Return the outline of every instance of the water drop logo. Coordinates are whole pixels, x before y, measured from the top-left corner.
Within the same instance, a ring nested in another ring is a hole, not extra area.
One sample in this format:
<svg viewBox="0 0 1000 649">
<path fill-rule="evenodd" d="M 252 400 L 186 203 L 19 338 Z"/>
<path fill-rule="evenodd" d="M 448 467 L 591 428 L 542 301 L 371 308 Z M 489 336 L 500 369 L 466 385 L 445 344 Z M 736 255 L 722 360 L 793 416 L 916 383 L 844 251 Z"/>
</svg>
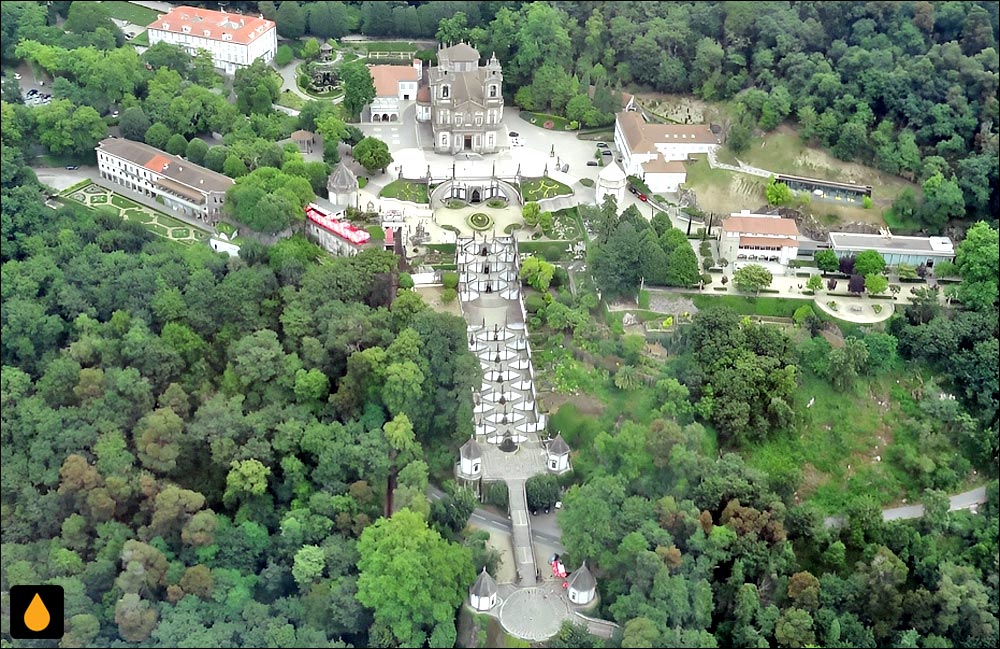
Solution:
<svg viewBox="0 0 1000 649">
<path fill-rule="evenodd" d="M 26 627 L 33 632 L 41 632 L 50 624 L 51 617 L 40 596 L 36 592 L 24 615 L 24 622 Z"/>
<path fill-rule="evenodd" d="M 12 637 L 18 639 L 60 639 L 64 633 L 64 592 L 62 586 L 44 585 L 15 585 L 10 588 L 10 632 Z"/>
</svg>

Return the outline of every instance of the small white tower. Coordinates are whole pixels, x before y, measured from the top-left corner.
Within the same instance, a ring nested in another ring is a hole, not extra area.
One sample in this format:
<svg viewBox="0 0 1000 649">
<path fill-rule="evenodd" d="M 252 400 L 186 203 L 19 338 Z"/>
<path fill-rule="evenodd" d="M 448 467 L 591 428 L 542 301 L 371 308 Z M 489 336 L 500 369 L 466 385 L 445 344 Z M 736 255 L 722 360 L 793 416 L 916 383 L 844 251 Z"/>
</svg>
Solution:
<svg viewBox="0 0 1000 649">
<path fill-rule="evenodd" d="M 562 473 L 570 469 L 570 449 L 559 433 L 557 437 L 550 442 L 547 451 L 547 467 L 550 472 L 557 473 Z"/>
<path fill-rule="evenodd" d="M 496 583 L 486 570 L 485 565 L 482 571 L 479 575 L 469 591 L 470 601 L 472 608 L 478 611 L 487 611 L 496 606 L 498 597 Z"/>
<path fill-rule="evenodd" d="M 624 198 L 627 181 L 626 174 L 616 162 L 612 162 L 603 168 L 599 174 L 596 186 L 596 202 L 598 206 L 602 205 L 605 196 L 610 194 L 615 197 L 617 206 L 622 206 L 624 202 Z"/>
<path fill-rule="evenodd" d="M 572 603 L 580 605 L 586 605 L 593 601 L 596 594 L 596 580 L 586 566 L 584 561 L 580 568 L 572 573 L 568 578 L 567 583 L 567 589 L 569 598 Z"/>
<path fill-rule="evenodd" d="M 334 169 L 329 177 L 327 185 L 330 202 L 337 206 L 346 207 L 354 206 L 357 202 L 358 186 L 357 176 L 341 161 Z"/>
<path fill-rule="evenodd" d="M 482 469 L 482 452 L 480 447 L 474 439 L 470 439 L 460 448 L 460 454 L 459 473 L 464 478 L 477 478 L 481 475 Z"/>
</svg>

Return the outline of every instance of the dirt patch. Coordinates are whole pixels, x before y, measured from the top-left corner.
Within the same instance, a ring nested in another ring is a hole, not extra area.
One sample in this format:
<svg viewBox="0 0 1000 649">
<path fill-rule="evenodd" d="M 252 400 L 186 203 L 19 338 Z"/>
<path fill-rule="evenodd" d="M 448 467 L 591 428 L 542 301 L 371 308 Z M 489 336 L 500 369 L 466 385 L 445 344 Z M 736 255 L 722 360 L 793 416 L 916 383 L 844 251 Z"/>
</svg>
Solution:
<svg viewBox="0 0 1000 649">
<path fill-rule="evenodd" d="M 663 293 L 656 293 L 650 292 L 650 310 L 660 313 L 681 316 L 688 314 L 692 316 L 699 311 L 690 298 Z"/>
<path fill-rule="evenodd" d="M 443 287 L 432 287 L 423 286 L 413 288 L 430 307 L 437 311 L 461 317 L 461 310 L 457 299 L 449 303 L 444 303 L 441 299 L 441 295 L 443 291 Z"/>
<path fill-rule="evenodd" d="M 600 416 L 604 411 L 606 407 L 598 398 L 584 393 L 580 394 L 566 394 L 554 392 L 539 392 L 539 400 L 543 401 L 546 411 L 550 413 L 555 413 L 562 406 L 568 403 L 572 403 L 576 408 L 580 414 L 596 417 Z"/>
<path fill-rule="evenodd" d="M 825 329 L 820 332 L 822 336 L 826 339 L 833 348 L 840 348 L 844 346 L 845 342 L 842 333 L 837 327 L 832 330 L 830 329 Z"/>
<path fill-rule="evenodd" d="M 821 472 L 811 463 L 806 463 L 802 468 L 802 476 L 799 488 L 795 493 L 795 502 L 798 503 L 809 498 L 814 493 L 816 489 L 829 480 L 829 476 Z"/>
</svg>

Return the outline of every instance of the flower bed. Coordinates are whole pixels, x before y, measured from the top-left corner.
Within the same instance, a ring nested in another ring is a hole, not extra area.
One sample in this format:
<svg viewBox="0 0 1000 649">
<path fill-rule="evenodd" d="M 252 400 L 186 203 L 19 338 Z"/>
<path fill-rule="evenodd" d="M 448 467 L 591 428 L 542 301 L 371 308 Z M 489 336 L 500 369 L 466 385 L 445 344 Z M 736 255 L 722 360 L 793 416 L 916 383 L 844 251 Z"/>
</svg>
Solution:
<svg viewBox="0 0 1000 649">
<path fill-rule="evenodd" d="M 466 221 L 470 227 L 471 227 L 475 230 L 482 231 L 490 229 L 493 224 L 493 218 L 484 213 L 474 213 L 467 217 Z"/>
</svg>

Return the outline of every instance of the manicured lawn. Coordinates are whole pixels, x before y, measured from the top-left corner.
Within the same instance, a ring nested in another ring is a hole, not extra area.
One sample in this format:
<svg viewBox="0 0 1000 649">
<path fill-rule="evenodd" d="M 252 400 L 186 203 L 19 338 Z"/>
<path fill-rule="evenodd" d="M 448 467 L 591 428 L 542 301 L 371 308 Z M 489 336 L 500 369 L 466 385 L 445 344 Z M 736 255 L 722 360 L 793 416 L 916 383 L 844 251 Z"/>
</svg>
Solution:
<svg viewBox="0 0 1000 649">
<path fill-rule="evenodd" d="M 550 198 L 561 195 L 570 195 L 573 193 L 571 188 L 562 183 L 547 177 L 542 178 L 522 180 L 520 188 L 525 201 L 536 201 L 541 199 Z"/>
<path fill-rule="evenodd" d="M 305 103 L 305 100 L 298 95 L 286 89 L 279 96 L 276 102 L 279 105 L 296 110 L 300 110 Z"/>
<path fill-rule="evenodd" d="M 126 1 L 112 0 L 99 3 L 110 17 L 129 22 L 138 25 L 148 25 L 157 19 L 160 14 L 159 12 Z"/>
<path fill-rule="evenodd" d="M 791 318 L 795 310 L 811 302 L 803 300 L 762 296 L 758 297 L 734 295 L 693 294 L 689 296 L 696 307 L 700 309 L 727 307 L 740 314 Z"/>
<path fill-rule="evenodd" d="M 530 241 L 528 242 L 518 242 L 518 250 L 520 253 L 533 254 L 539 254 L 545 259 L 549 261 L 557 261 L 569 257 L 567 250 L 570 242 L 562 241 Z"/>
<path fill-rule="evenodd" d="M 391 198 L 418 203 L 428 203 L 429 201 L 426 184 L 420 183 L 415 183 L 400 179 L 392 182 L 385 187 L 380 193 L 380 197 L 387 198 Z"/>
<path fill-rule="evenodd" d="M 553 130 L 568 130 L 569 126 L 569 121 L 564 117 L 549 114 L 539 113 L 535 113 L 527 111 L 522 111 L 518 114 L 522 119 L 532 124 L 541 128 L 546 128 L 545 124 L 551 122 L 550 128 Z"/>
<path fill-rule="evenodd" d="M 135 45 L 143 46 L 147 47 L 150 45 L 149 40 L 148 31 L 144 31 L 134 37 L 130 42 Z"/>
</svg>

